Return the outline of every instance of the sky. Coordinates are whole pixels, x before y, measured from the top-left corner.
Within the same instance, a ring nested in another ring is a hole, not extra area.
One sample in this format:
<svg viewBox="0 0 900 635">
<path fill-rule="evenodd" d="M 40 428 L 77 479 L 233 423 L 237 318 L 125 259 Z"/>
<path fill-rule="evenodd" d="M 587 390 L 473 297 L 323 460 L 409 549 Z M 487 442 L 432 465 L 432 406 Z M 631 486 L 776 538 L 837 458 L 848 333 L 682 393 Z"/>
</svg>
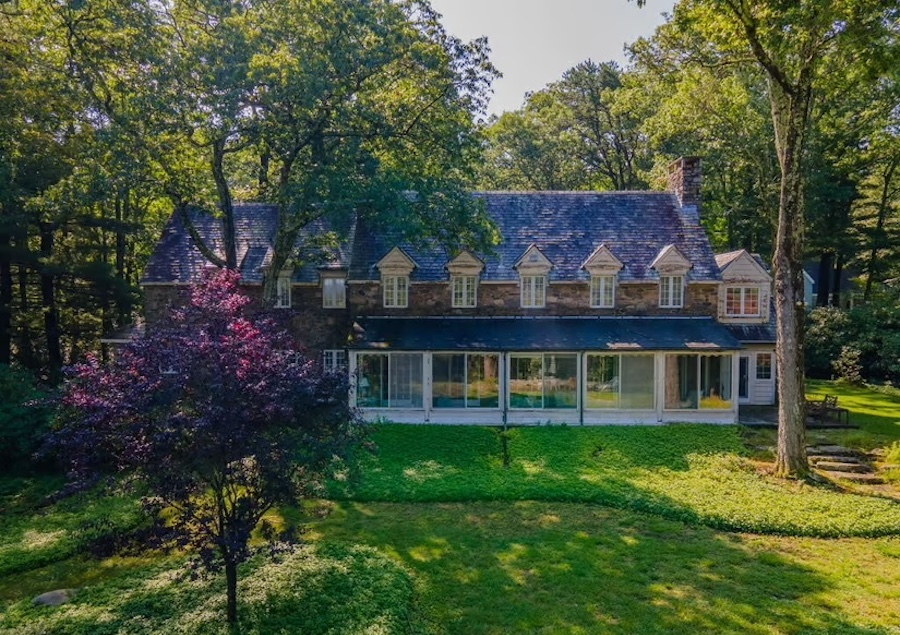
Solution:
<svg viewBox="0 0 900 635">
<path fill-rule="evenodd" d="M 539 90 L 549 83 L 560 79 L 564 71 L 589 58 L 599 62 L 613 60 L 625 65 L 624 45 L 642 36 L 650 35 L 664 20 L 661 14 L 671 12 L 675 0 L 648 0 L 642 9 L 627 0 L 432 0 L 431 4 L 443 17 L 442 23 L 450 33 L 466 41 L 486 35 L 492 49 L 491 60 L 504 76 L 494 82 L 494 94 L 489 106 L 489 115 L 522 107 L 526 92 Z"/>
</svg>

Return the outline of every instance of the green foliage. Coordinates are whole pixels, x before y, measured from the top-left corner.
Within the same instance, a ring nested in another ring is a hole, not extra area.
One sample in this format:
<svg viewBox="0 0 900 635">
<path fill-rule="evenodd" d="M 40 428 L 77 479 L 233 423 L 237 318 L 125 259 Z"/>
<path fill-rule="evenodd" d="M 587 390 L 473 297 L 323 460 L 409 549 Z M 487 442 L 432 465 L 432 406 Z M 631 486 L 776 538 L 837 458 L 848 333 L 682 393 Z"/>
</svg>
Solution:
<svg viewBox="0 0 900 635">
<path fill-rule="evenodd" d="M 263 635 L 277 633 L 345 635 L 368 633 L 391 634 L 410 633 L 413 588 L 409 575 L 398 565 L 373 549 L 359 546 L 300 547 L 273 562 L 258 558 L 248 564 L 249 572 L 240 583 L 242 617 L 237 632 Z M 28 597 L 8 606 L 0 616 L 0 632 L 4 635 L 94 635 L 174 633 L 211 635 L 233 633 L 219 618 L 225 603 L 224 589 L 211 578 L 190 579 L 181 558 L 164 560 L 83 589 L 73 602 L 56 608 L 33 607 Z"/>
<path fill-rule="evenodd" d="M 360 501 L 431 501 L 534 500 L 599 503 L 726 530 L 806 536 L 871 536 L 896 534 L 900 525 L 900 505 L 884 499 L 843 494 L 799 483 L 789 483 L 760 474 L 746 457 L 737 427 L 690 425 L 658 427 L 546 427 L 513 429 L 508 436 L 509 468 L 504 467 L 501 443 L 496 431 L 484 428 L 386 425 L 375 434 L 379 455 L 364 460 L 359 487 L 342 491 L 335 484 L 334 493 Z"/>
<path fill-rule="evenodd" d="M 832 366 L 838 378 L 847 383 L 854 385 L 861 385 L 863 382 L 861 360 L 862 353 L 859 349 L 848 346 L 843 346 L 837 359 L 832 362 Z"/>
<path fill-rule="evenodd" d="M 38 449 L 49 429 L 50 408 L 40 401 L 47 397 L 46 393 L 37 387 L 33 377 L 29 373 L 0 364 L 0 471 L 20 471 L 30 468 L 34 463 L 33 456 Z"/>
</svg>

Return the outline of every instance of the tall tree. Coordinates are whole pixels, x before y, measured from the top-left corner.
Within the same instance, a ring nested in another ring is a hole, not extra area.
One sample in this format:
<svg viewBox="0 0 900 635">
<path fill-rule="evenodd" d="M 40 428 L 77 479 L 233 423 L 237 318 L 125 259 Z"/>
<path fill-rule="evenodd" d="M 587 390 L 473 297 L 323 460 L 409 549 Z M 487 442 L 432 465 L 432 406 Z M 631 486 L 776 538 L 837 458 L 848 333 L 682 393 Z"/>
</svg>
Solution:
<svg viewBox="0 0 900 635">
<path fill-rule="evenodd" d="M 804 221 L 804 157 L 815 93 L 821 84 L 823 67 L 832 72 L 849 72 L 851 64 L 870 77 L 881 70 L 876 64 L 885 62 L 884 52 L 896 47 L 898 10 L 895 2 L 884 0 L 837 0 L 827 3 L 810 0 L 787 2 L 780 0 L 684 0 L 677 5 L 671 20 L 686 34 L 694 34 L 683 43 L 699 60 L 714 63 L 739 63 L 750 58 L 762 71 L 766 80 L 781 178 L 774 260 L 775 298 L 778 338 L 776 353 L 778 368 L 779 425 L 776 470 L 781 476 L 799 476 L 808 473 L 805 445 L 805 415 L 802 308 L 803 290 L 802 268 Z"/>
</svg>

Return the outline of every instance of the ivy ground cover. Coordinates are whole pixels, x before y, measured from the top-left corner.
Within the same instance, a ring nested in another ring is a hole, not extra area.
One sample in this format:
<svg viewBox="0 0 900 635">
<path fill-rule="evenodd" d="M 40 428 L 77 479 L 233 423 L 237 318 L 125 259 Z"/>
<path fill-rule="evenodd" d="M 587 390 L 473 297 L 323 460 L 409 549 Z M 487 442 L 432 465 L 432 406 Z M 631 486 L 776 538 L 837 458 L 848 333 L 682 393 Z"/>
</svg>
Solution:
<svg viewBox="0 0 900 635">
<path fill-rule="evenodd" d="M 656 514 L 663 517 L 730 531 L 821 537 L 878 536 L 900 534 L 900 504 L 889 499 L 838 492 L 824 487 L 766 477 L 748 457 L 737 426 L 677 425 L 658 427 L 577 427 L 557 426 L 518 428 L 505 432 L 485 427 L 382 425 L 374 434 L 378 452 L 362 459 L 358 478 L 335 484 L 332 495 L 359 501 L 421 502 L 514 501 L 524 500 L 591 503 Z"/>
</svg>

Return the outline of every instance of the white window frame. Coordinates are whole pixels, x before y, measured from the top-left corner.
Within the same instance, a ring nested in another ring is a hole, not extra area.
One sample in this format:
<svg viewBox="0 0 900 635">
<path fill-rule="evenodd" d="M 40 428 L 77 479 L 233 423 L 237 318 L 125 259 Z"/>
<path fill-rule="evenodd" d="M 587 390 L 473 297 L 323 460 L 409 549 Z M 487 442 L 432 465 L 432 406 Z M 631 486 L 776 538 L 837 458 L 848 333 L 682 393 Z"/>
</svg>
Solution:
<svg viewBox="0 0 900 635">
<path fill-rule="evenodd" d="M 276 280 L 275 308 L 286 309 L 291 308 L 292 304 L 292 282 L 290 274 L 280 274 Z"/>
<path fill-rule="evenodd" d="M 612 275 L 592 275 L 590 286 L 590 306 L 593 308 L 615 308 L 615 286 L 616 276 Z"/>
<path fill-rule="evenodd" d="M 451 276 L 451 306 L 454 308 L 475 308 L 477 305 L 477 294 L 478 276 L 472 275 L 458 275 L 456 276 Z"/>
<path fill-rule="evenodd" d="M 725 315 L 728 317 L 760 317 L 762 312 L 761 301 L 761 294 L 758 287 L 748 286 L 737 286 L 733 285 L 726 287 L 725 294 Z M 729 305 L 728 296 L 729 292 L 739 292 L 739 310 L 737 313 L 729 312 Z M 757 308 L 756 312 L 747 312 L 747 297 L 753 293 L 756 293 L 756 304 Z"/>
<path fill-rule="evenodd" d="M 774 377 L 774 354 L 769 352 L 756 353 L 755 374 L 755 378 L 759 381 L 771 381 Z M 768 367 L 768 377 L 760 377 L 760 369 Z M 764 356 L 768 357 L 768 365 L 766 366 L 760 364 L 760 358 Z"/>
<path fill-rule="evenodd" d="M 386 308 L 408 308 L 409 277 L 404 275 L 392 275 L 390 276 L 384 276 L 382 280 L 383 292 L 383 306 Z"/>
<path fill-rule="evenodd" d="M 520 304 L 522 308 L 544 308 L 546 305 L 546 298 L 547 276 L 542 274 L 540 275 L 522 275 L 520 278 Z"/>
<path fill-rule="evenodd" d="M 659 286 L 660 291 L 659 300 L 659 306 L 662 308 L 682 308 L 684 305 L 684 275 L 665 275 L 660 277 Z"/>
<path fill-rule="evenodd" d="M 322 290 L 323 308 L 346 308 L 346 279 L 342 277 L 322 277 Z"/>
<path fill-rule="evenodd" d="M 347 358 L 346 351 L 342 349 L 327 349 L 322 351 L 323 357 L 323 369 L 327 372 L 337 372 L 347 367 Z"/>
</svg>

